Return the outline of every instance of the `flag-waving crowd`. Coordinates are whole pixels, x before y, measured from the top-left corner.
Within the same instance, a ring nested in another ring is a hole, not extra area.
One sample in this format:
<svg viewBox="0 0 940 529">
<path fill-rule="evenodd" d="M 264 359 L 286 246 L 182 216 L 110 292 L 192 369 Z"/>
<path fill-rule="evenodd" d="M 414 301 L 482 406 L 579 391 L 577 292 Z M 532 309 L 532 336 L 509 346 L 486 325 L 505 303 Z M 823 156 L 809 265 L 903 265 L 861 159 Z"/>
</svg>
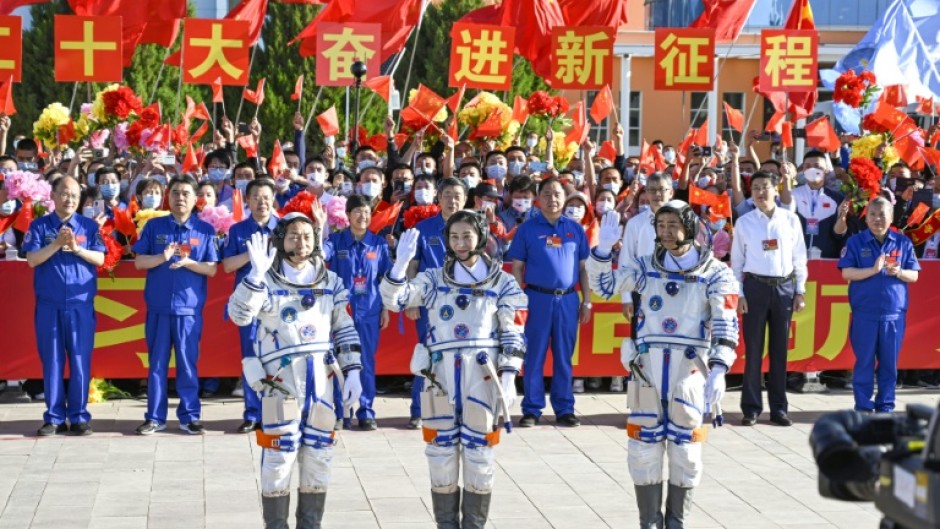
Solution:
<svg viewBox="0 0 940 529">
<path fill-rule="evenodd" d="M 391 75 L 371 75 L 362 85 L 390 106 L 382 131 L 353 128 L 343 135 L 335 106 L 315 116 L 316 143 L 307 134 L 312 119 L 300 113 L 306 71 L 296 79 L 293 137 L 266 138 L 257 116 L 242 128 L 188 96 L 176 116 L 121 84 L 108 85 L 75 113 L 59 102 L 48 103 L 26 137 L 5 152 L 14 109 L 10 79 L 1 86 L 0 245 L 8 259 L 25 258 L 35 270 L 37 344 L 43 363 L 47 409 L 39 435 L 92 433 L 87 405 L 97 275 L 125 265 L 146 271 L 147 412 L 136 432 L 146 436 L 167 429 L 169 360 L 174 353 L 180 430 L 202 435 L 198 362 L 208 276 L 234 272 L 236 283 L 226 311 L 242 341 L 244 414 L 239 433 L 254 432 L 264 450 L 261 477 L 265 527 L 287 528 L 292 465 L 299 463 L 298 527 L 320 528 L 335 437 L 345 418 L 374 431 L 375 363 L 390 312 L 404 312 L 417 328 L 410 427 L 422 430 L 430 469 L 434 515 L 439 528 L 483 528 L 494 485 L 494 451 L 517 396 L 517 375 L 521 375 L 521 427 L 537 426 L 549 404 L 560 427 L 579 427 L 574 395 L 584 387 L 571 373 L 579 326 L 592 320 L 591 292 L 607 300 L 619 296 L 632 331 L 619 350 L 627 374 L 629 461 L 642 527 L 681 527 L 702 474 L 701 451 L 709 418 L 720 426 L 725 375 L 734 362 L 739 341 L 746 345 L 741 424 L 754 425 L 763 411 L 761 363 L 766 343 L 770 364 L 767 399 L 771 423 L 788 427 L 786 359 L 792 313 L 804 310 L 809 259 L 838 258 L 854 313 L 850 339 L 858 361 L 852 381 L 857 410 L 893 410 L 897 355 L 903 338 L 908 284 L 918 280 L 919 259 L 937 259 L 940 240 L 940 186 L 935 186 L 940 130 L 917 126 L 902 86 L 879 87 L 873 73 L 846 71 L 835 82 L 834 100 L 865 110 L 859 135 L 838 135 L 825 116 L 799 130 L 812 150 L 791 163 L 797 121 L 812 114 L 817 92 L 756 78 L 754 90 L 776 109 L 763 134 L 747 129 L 753 114 L 724 103 L 725 118 L 741 141 L 710 140 L 708 122 L 670 139 L 643 138 L 639 155 L 628 154 L 609 75 L 590 75 L 583 61 L 608 62 L 616 28 L 625 18 L 625 2 L 602 2 L 608 9 L 585 12 L 577 2 L 508 1 L 468 13 L 453 29 L 449 95 L 421 85 L 407 93 L 396 124 L 391 105 L 397 93 Z M 418 2 L 332 0 L 298 37 L 301 53 L 329 57 L 330 42 L 369 53 L 339 54 L 316 67 L 317 86 L 353 84 L 346 58 L 382 63 L 400 49 L 419 18 Z M 212 85 L 214 106 L 226 84 L 243 86 L 243 98 L 257 109 L 265 102 L 265 77 L 248 84 L 250 59 L 223 51 L 257 42 L 265 0 L 244 0 L 226 18 L 232 25 L 186 23 L 192 38 L 166 62 L 182 66 L 185 81 Z M 574 86 L 599 90 L 590 103 L 542 91 L 505 100 L 491 90 L 504 90 L 513 69 L 479 48 L 483 42 L 518 51 L 555 88 Z M 138 42 L 173 42 L 176 26 L 152 23 L 176 8 L 140 1 L 141 19 L 123 18 L 123 59 Z M 696 25 L 733 41 L 741 13 L 714 2 Z M 114 16 L 96 2 L 69 2 L 78 16 Z M 62 63 L 71 81 L 95 78 L 87 63 Z M 805 32 L 812 19 L 798 1 L 792 30 Z M 543 372 L 550 350 L 553 369 L 547 403 Z M 535 9 L 545 15 L 518 26 L 519 11 Z M 591 128 L 608 126 L 611 140 L 591 141 Z M 663 515 L 663 455 L 671 460 Z M 666 73 L 664 87 L 695 81 Z M 933 117 L 933 100 L 921 99 L 918 112 Z M 624 391 L 623 376 L 613 376 L 610 389 Z M 770 142 L 770 157 L 759 158 L 760 142 Z M 59 42 L 82 36 L 64 29 Z M 71 384 L 61 383 L 68 363 Z"/>
</svg>

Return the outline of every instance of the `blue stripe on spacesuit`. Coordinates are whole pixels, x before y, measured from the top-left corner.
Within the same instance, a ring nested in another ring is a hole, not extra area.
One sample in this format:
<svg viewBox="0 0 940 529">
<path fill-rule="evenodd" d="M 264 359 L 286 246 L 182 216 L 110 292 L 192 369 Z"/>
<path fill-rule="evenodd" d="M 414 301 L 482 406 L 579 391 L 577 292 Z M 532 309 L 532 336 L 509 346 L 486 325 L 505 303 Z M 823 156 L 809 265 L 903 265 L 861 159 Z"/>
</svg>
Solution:
<svg viewBox="0 0 940 529">
<path fill-rule="evenodd" d="M 693 409 L 700 413 L 704 413 L 700 409 L 693 404 L 692 403 L 680 398 L 676 397 L 673 400 L 683 405 Z"/>
<path fill-rule="evenodd" d="M 493 411 L 491 407 L 486 403 L 474 397 L 468 395 L 467 399 L 469 402 L 473 402 L 482 406 L 488 410 L 492 413 L 493 413 Z"/>
<path fill-rule="evenodd" d="M 456 293 L 466 295 L 479 295 L 481 293 L 487 297 L 498 297 L 498 294 L 494 291 L 486 289 L 471 289 L 471 288 L 440 286 L 436 290 L 442 293 L 447 294 L 452 291 L 456 291 Z"/>
<path fill-rule="evenodd" d="M 670 280 L 691 283 L 693 282 L 705 284 L 708 282 L 705 278 L 698 276 L 675 273 L 666 273 L 655 271 L 647 271 L 645 273 L 646 277 L 655 278 L 666 278 Z"/>
<path fill-rule="evenodd" d="M 333 295 L 335 290 L 329 289 L 301 289 L 293 290 L 278 289 L 269 291 L 272 296 L 280 296 L 301 295 L 303 296 L 312 295 L 320 296 Z"/>
</svg>

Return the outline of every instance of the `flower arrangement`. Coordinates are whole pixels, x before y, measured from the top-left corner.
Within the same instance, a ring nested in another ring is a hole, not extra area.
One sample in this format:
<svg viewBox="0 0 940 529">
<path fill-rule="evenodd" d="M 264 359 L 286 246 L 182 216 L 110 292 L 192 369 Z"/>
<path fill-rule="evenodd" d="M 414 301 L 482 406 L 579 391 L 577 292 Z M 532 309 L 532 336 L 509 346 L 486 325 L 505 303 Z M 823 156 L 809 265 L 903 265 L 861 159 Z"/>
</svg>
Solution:
<svg viewBox="0 0 940 529">
<path fill-rule="evenodd" d="M 871 199 L 876 198 L 881 192 L 882 171 L 871 159 L 863 157 L 852 157 L 850 161 L 848 171 L 850 179 L 842 185 L 842 191 L 850 201 L 856 212 L 863 209 Z"/>
<path fill-rule="evenodd" d="M 578 150 L 578 146 L 577 142 L 565 143 L 565 135 L 560 133 L 555 133 L 553 139 L 552 147 L 555 167 L 566 167 Z"/>
<path fill-rule="evenodd" d="M 204 207 L 198 214 L 199 219 L 211 225 L 218 236 L 227 236 L 231 227 L 235 222 L 232 213 L 224 206 L 217 206 L 215 207 Z"/>
<path fill-rule="evenodd" d="M 335 196 L 323 205 L 327 214 L 327 223 L 331 231 L 341 231 L 349 226 L 349 221 L 345 209 L 347 198 L 342 196 Z"/>
<path fill-rule="evenodd" d="M 884 134 L 869 134 L 859 138 L 852 142 L 850 159 L 859 158 L 864 158 L 873 159 L 877 157 L 876 152 L 882 144 L 886 143 L 886 138 Z M 883 167 L 891 167 L 900 160 L 900 156 L 897 150 L 892 144 L 888 143 L 884 148 L 881 157 Z"/>
<path fill-rule="evenodd" d="M 53 102 L 45 107 L 38 118 L 34 123 L 33 128 L 33 136 L 38 140 L 42 141 L 46 147 L 53 149 L 58 146 L 60 128 L 68 125 L 72 121 L 69 115 L 69 110 L 63 105 L 57 102 Z"/>
<path fill-rule="evenodd" d="M 137 235 L 140 236 L 147 222 L 154 218 L 164 217 L 170 214 L 170 212 L 165 210 L 146 209 L 142 209 L 137 212 L 134 219 L 137 224 Z"/>
<path fill-rule="evenodd" d="M 404 218 L 404 227 L 408 229 L 415 227 L 417 223 L 437 215 L 440 211 L 440 207 L 431 203 L 430 205 L 418 205 L 410 207 L 405 211 Z"/>
<path fill-rule="evenodd" d="M 119 264 L 124 252 L 124 247 L 115 239 L 114 232 L 114 224 L 112 220 L 108 220 L 105 224 L 100 227 L 99 231 L 106 248 L 103 264 L 96 268 L 100 271 L 107 271 L 111 278 L 114 279 L 114 270 Z"/>
<path fill-rule="evenodd" d="M 833 99 L 837 102 L 842 102 L 854 108 L 867 107 L 870 102 L 879 89 L 876 83 L 876 77 L 871 71 L 864 71 L 857 75 L 850 69 L 840 75 L 836 81 L 833 93 Z"/>
<path fill-rule="evenodd" d="M 528 100 L 528 107 L 530 115 L 545 116 L 553 119 L 566 114 L 569 110 L 569 103 L 563 96 L 552 96 L 544 91 L 535 91 L 530 96 Z"/>
<path fill-rule="evenodd" d="M 111 84 L 98 93 L 91 109 L 91 116 L 102 126 L 109 127 L 128 119 L 132 113 L 137 114 L 142 110 L 142 103 L 140 99 L 131 88 L 117 84 Z"/>
<path fill-rule="evenodd" d="M 44 203 L 48 202 L 47 206 L 51 211 L 52 205 L 50 198 L 51 196 L 51 185 L 40 176 L 39 174 L 25 171 L 15 171 L 5 176 L 4 185 L 8 192 L 8 199 L 16 199 L 24 202 L 28 200 L 36 204 Z"/>
<path fill-rule="evenodd" d="M 287 202 L 284 207 L 279 213 L 281 217 L 283 217 L 290 213 L 297 212 L 302 213 L 313 220 L 312 209 L 314 201 L 317 200 L 316 196 L 308 191 L 301 191 Z"/>
<path fill-rule="evenodd" d="M 512 118 L 512 109 L 493 94 L 485 91 L 479 93 L 462 108 L 458 115 L 458 121 L 462 124 L 469 127 L 475 131 L 471 137 L 495 139 L 499 149 L 504 149 L 510 146 L 514 137 L 519 130 L 520 124 Z M 499 119 L 499 131 L 483 132 L 479 130 L 481 126 L 497 112 Z"/>
</svg>

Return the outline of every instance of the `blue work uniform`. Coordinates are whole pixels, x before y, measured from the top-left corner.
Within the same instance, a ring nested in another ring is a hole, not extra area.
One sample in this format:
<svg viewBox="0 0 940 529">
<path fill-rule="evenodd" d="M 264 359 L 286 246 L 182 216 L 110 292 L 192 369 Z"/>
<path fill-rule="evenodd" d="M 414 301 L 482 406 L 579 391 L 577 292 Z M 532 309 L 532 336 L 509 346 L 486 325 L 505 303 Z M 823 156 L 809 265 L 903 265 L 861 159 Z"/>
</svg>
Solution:
<svg viewBox="0 0 940 529">
<path fill-rule="evenodd" d="M 145 420 L 163 424 L 167 421 L 167 378 L 171 348 L 175 350 L 176 370 L 176 389 L 180 399 L 176 414 L 182 425 L 200 419 L 199 383 L 197 370 L 204 306 L 207 296 L 208 277 L 185 268 L 171 269 L 171 265 L 181 258 L 177 255 L 161 265 L 148 270 L 144 294 L 148 312 L 145 327 L 145 336 L 148 348 L 149 365 L 147 410 Z M 190 248 L 190 260 L 207 263 L 219 261 L 217 238 L 213 227 L 193 214 L 181 225 L 172 215 L 150 219 L 132 249 L 138 255 L 160 255 L 170 243 L 188 244 Z"/>
<path fill-rule="evenodd" d="M 97 271 L 95 266 L 63 248 L 34 269 L 34 289 L 36 297 L 35 324 L 38 351 L 42 362 L 46 410 L 43 422 L 59 425 L 67 420 L 72 424 L 90 421 L 87 404 L 96 320 L 93 303 L 97 290 Z M 23 240 L 22 250 L 28 254 L 53 243 L 63 225 L 69 226 L 75 236 L 77 244 L 87 251 L 105 252 L 106 248 L 100 235 L 98 224 L 93 220 L 74 213 L 65 223 L 56 214 L 49 214 L 32 222 Z M 67 395 L 63 382 L 67 354 L 70 375 Z"/>
<path fill-rule="evenodd" d="M 589 256 L 589 248 L 583 227 L 576 221 L 562 216 L 553 225 L 545 216 L 538 215 L 520 225 L 507 254 L 508 259 L 525 262 L 525 291 L 528 297 L 529 314 L 525 328 L 526 346 L 523 377 L 524 393 L 522 413 L 539 417 L 545 405 L 543 378 L 544 365 L 548 348 L 552 348 L 553 372 L 550 393 L 551 404 L 556 417 L 574 412 L 574 397 L 572 389 L 572 361 L 579 323 L 580 298 L 575 290 L 580 280 L 580 263 Z"/>
<path fill-rule="evenodd" d="M 391 268 L 388 245 L 384 238 L 367 231 L 360 242 L 355 239 L 349 228 L 330 236 L 325 249 L 330 269 L 339 276 L 350 293 L 349 304 L 353 320 L 360 339 L 362 369 L 361 373 L 362 391 L 359 407 L 356 411 L 357 420 L 375 419 L 373 404 L 376 392 L 375 379 L 375 356 L 379 341 L 381 313 L 383 309 L 379 286 L 381 280 Z"/>
<path fill-rule="evenodd" d="M 221 254 L 221 260 L 247 253 L 247 244 L 253 234 L 258 232 L 270 236 L 279 221 L 278 217 L 271 215 L 266 225 L 261 225 L 250 216 L 244 220 L 232 225 L 222 247 Z M 260 393 L 253 391 L 247 381 L 242 377 L 244 407 L 243 420 L 261 422 L 261 412 Z M 239 333 L 242 358 L 256 356 L 252 335 L 252 325 L 238 327 Z M 250 262 L 235 271 L 235 284 L 236 288 L 251 270 Z"/>
<path fill-rule="evenodd" d="M 906 324 L 906 313 L 908 306 L 908 284 L 887 273 L 887 265 L 893 261 L 898 263 L 905 270 L 920 270 L 920 266 L 915 256 L 913 244 L 908 237 L 889 230 L 884 241 L 880 243 L 868 229 L 849 238 L 838 263 L 838 268 L 871 268 L 881 254 L 886 255 L 886 267 L 881 272 L 863 280 L 849 282 L 849 302 L 852 314 L 850 329 L 850 340 L 856 359 L 853 375 L 853 388 L 856 410 L 865 411 L 891 412 L 895 405 L 895 389 L 897 377 L 897 362 Z M 878 394 L 872 402 L 875 375 L 878 383 Z"/>
<path fill-rule="evenodd" d="M 441 213 L 417 223 L 415 227 L 420 234 L 414 259 L 418 261 L 418 272 L 443 267 L 446 255 L 445 227 L 446 223 Z M 412 388 L 411 417 L 421 417 L 420 402 L 420 394 L 424 388 L 424 377 L 416 376 Z M 426 307 L 419 308 L 420 316 L 416 323 L 418 341 L 424 345 L 426 338 L 428 326 L 428 319 Z"/>
</svg>

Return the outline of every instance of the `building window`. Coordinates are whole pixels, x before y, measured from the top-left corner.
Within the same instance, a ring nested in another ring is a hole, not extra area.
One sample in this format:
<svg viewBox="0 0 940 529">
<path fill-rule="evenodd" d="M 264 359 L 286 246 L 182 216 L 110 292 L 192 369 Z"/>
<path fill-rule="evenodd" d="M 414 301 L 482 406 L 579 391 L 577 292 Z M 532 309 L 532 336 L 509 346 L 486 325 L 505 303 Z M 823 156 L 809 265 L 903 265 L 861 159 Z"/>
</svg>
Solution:
<svg viewBox="0 0 940 529">
<path fill-rule="evenodd" d="M 689 111 L 689 122 L 691 128 L 698 128 L 704 123 L 707 118 L 708 112 L 707 102 L 708 92 L 691 92 Z"/>
<path fill-rule="evenodd" d="M 609 127 L 610 118 L 609 114 L 600 124 L 595 124 L 589 113 L 590 109 L 593 104 L 595 99 L 600 92 L 598 91 L 587 91 L 587 100 L 588 120 L 594 132 L 592 140 L 599 144 L 603 141 L 605 141 L 610 138 Z"/>
<path fill-rule="evenodd" d="M 639 91 L 631 91 L 629 99 L 629 111 L 627 133 L 627 142 L 629 146 L 639 147 L 642 141 L 641 133 L 642 111 L 642 93 Z"/>
<path fill-rule="evenodd" d="M 741 143 L 741 134 L 731 127 L 728 121 L 726 112 L 724 110 L 724 105 L 719 105 L 718 111 L 722 117 L 722 125 L 721 136 L 724 142 L 733 141 L 739 144 Z M 748 111 L 745 105 L 746 100 L 744 93 L 738 92 L 725 92 L 722 96 L 724 102 L 732 108 L 740 111 L 746 120 Z"/>
</svg>

